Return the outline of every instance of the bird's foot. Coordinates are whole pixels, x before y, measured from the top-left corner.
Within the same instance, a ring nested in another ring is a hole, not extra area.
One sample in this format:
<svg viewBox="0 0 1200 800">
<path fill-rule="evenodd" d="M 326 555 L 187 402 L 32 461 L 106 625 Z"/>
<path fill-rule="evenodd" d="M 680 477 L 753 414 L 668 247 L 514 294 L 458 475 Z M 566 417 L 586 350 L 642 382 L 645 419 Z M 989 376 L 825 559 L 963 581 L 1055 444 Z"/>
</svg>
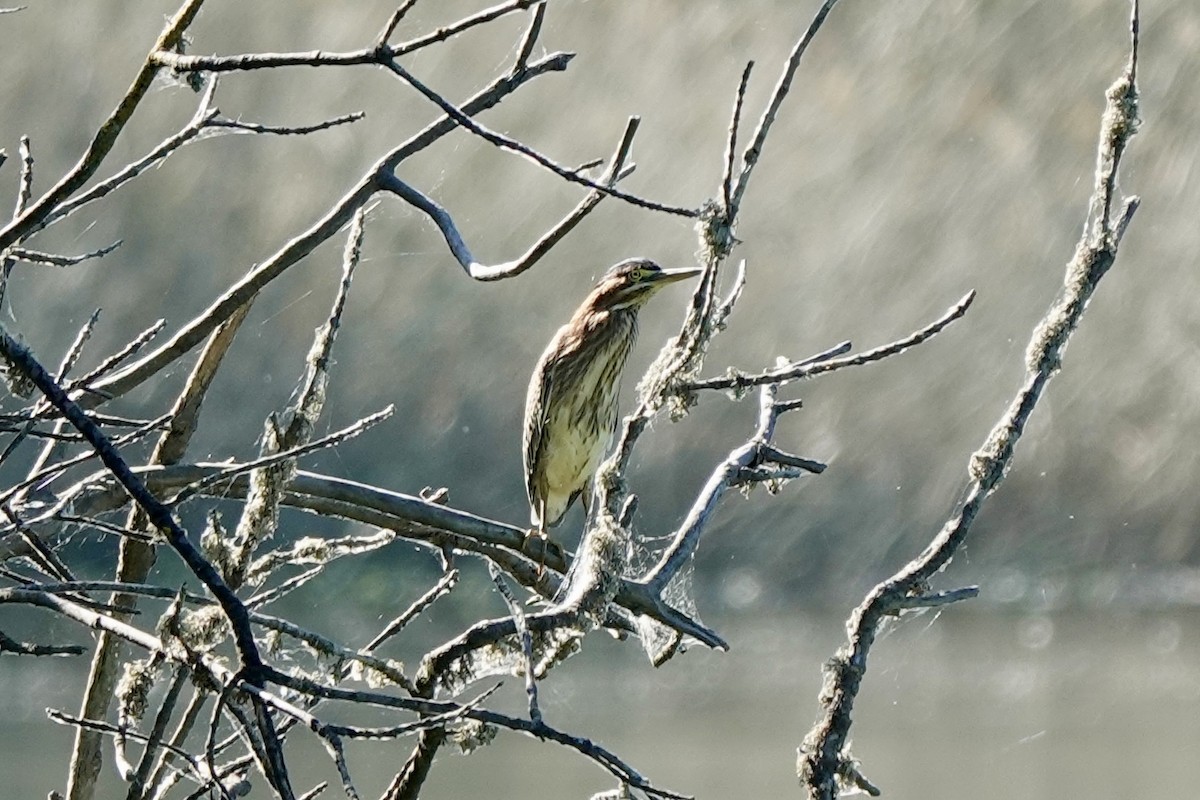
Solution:
<svg viewBox="0 0 1200 800">
<path fill-rule="evenodd" d="M 547 548 L 549 538 L 547 533 L 542 528 L 531 528 L 525 532 L 525 541 L 523 544 L 523 549 L 528 550 L 533 539 L 540 540 L 538 545 L 539 553 L 538 569 L 536 579 L 540 580 L 544 572 Z"/>
</svg>

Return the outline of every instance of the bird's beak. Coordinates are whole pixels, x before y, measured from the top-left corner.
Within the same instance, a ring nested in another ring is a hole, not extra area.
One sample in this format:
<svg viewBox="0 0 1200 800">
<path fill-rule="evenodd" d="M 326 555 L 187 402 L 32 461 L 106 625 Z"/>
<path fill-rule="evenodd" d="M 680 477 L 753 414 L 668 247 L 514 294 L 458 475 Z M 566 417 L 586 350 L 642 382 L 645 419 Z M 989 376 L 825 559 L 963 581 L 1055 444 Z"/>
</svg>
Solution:
<svg viewBox="0 0 1200 800">
<path fill-rule="evenodd" d="M 699 268 L 684 268 L 680 269 L 665 269 L 656 274 L 655 283 L 659 285 L 665 285 L 689 278 L 700 274 L 703 270 Z"/>
</svg>

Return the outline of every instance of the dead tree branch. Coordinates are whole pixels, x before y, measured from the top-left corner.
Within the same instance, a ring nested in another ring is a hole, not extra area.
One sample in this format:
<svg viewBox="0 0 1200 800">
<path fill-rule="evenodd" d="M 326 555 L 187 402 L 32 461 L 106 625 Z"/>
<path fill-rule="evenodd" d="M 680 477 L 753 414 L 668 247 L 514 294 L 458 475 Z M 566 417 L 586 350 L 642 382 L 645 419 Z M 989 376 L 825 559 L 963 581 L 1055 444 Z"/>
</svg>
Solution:
<svg viewBox="0 0 1200 800">
<path fill-rule="evenodd" d="M 1138 51 L 1138 1 L 1132 3 L 1130 56 L 1124 71 L 1106 93 L 1107 103 L 1102 119 L 1094 190 L 1090 202 L 1089 223 L 1065 271 L 1064 286 L 1041 322 L 1035 328 L 1025 356 L 1026 376 L 1024 383 L 979 450 L 971 458 L 968 470 L 970 481 L 963 503 L 919 556 L 869 592 L 847 621 L 848 640 L 825 667 L 825 683 L 820 696 L 822 714 L 801 744 L 796 771 L 808 798 L 830 800 L 854 786 L 872 792 L 849 751 L 851 715 L 867 666 L 867 658 L 882 620 L 928 600 L 940 603 L 975 595 L 968 588 L 948 595 L 931 595 L 927 583 L 948 565 L 965 540 L 984 503 L 1008 473 L 1017 444 L 1050 379 L 1061 370 L 1063 353 L 1100 281 L 1115 262 L 1121 237 L 1138 204 L 1138 197 L 1127 197 L 1115 215 L 1113 207 L 1119 161 L 1139 124 L 1136 74 Z"/>
</svg>

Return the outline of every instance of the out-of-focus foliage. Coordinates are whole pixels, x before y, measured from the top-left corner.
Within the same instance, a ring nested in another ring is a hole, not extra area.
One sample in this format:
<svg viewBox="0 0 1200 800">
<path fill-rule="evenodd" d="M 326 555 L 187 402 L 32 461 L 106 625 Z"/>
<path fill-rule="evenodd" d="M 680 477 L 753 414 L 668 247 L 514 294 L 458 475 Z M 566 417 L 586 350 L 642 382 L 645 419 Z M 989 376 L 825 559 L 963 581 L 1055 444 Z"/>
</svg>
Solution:
<svg viewBox="0 0 1200 800">
<path fill-rule="evenodd" d="M 1084 219 L 1104 89 L 1124 58 L 1126 2 L 980 3 L 916 2 L 844 4 L 814 43 L 746 200 L 739 236 L 750 268 L 747 293 L 707 365 L 755 368 L 851 339 L 861 348 L 882 343 L 925 323 L 972 287 L 980 294 L 969 316 L 932 344 L 899 358 L 800 387 L 807 406 L 780 430 L 780 445 L 832 464 L 826 474 L 752 503 L 730 502 L 700 552 L 696 591 L 735 606 L 840 599 L 894 569 L 937 529 L 965 479 L 966 462 L 1016 387 L 1030 330 L 1054 294 Z M 1120 254 L 1018 454 L 1013 474 L 986 512 L 967 560 L 1048 574 L 1197 565 L 1200 462 L 1200 256 L 1200 104 L 1200 6 L 1178 0 L 1143 9 L 1142 104 L 1147 123 L 1123 167 L 1124 190 L 1145 198 Z M 398 412 L 387 425 L 318 462 L 327 471 L 409 492 L 446 485 L 453 505 L 519 524 L 526 518 L 518 442 L 526 378 L 543 346 L 608 263 L 637 254 L 674 266 L 690 263 L 697 239 L 686 223 L 607 201 L 543 263 L 515 280 L 483 285 L 466 279 L 425 217 L 389 198 L 372 212 L 327 405 L 330 429 L 394 401 Z M 367 121 L 305 138 L 226 137 L 189 146 L 147 177 L 45 236 L 44 249 L 78 253 L 124 238 L 124 246 L 101 261 L 66 270 L 22 267 L 8 295 L 16 326 L 39 353 L 60 353 L 95 306 L 103 309 L 95 353 L 109 350 L 162 315 L 172 329 L 198 313 L 222 288 L 307 225 L 387 149 L 437 113 L 375 68 L 227 75 L 217 98 L 226 115 L 275 124 L 303 124 L 363 108 Z M 569 165 L 609 154 L 629 114 L 643 117 L 629 189 L 673 203 L 696 206 L 717 187 L 730 100 L 745 60 L 759 61 L 748 103 L 754 116 L 808 13 L 791 2 L 552 3 L 542 41 L 580 54 L 565 75 L 544 77 L 483 119 Z M 4 205 L 14 197 L 18 136 L 32 136 L 38 191 L 78 157 L 87 137 L 120 96 L 172 4 L 42 2 L 0 21 L 0 143 L 11 155 L 0 174 Z M 266 290 L 218 377 L 190 457 L 252 455 L 266 413 L 283 405 L 338 281 L 338 252 L 328 247 Z M 482 259 L 513 258 L 579 198 L 579 189 L 459 131 L 409 165 L 402 176 L 450 209 Z M 750 432 L 756 409 L 713 394 L 679 425 L 661 424 L 642 447 L 634 475 L 642 534 L 663 534 L 678 520 L 713 465 Z M 193 30 L 196 53 L 351 48 L 368 46 L 393 4 L 275 0 L 207 10 Z M 512 19 L 513 36 L 465 36 L 414 57 L 405 66 L 452 99 L 476 90 L 509 58 L 523 20 Z M 187 88 L 164 84 L 139 112 L 118 154 L 132 159 L 187 120 L 197 100 Z M 647 310 L 634 371 L 678 324 L 682 290 Z M 419 3 L 412 21 L 453 20 L 475 3 Z M 302 536 L 311 522 L 293 515 L 283 527 Z M 162 384 L 155 408 L 178 386 Z"/>
</svg>

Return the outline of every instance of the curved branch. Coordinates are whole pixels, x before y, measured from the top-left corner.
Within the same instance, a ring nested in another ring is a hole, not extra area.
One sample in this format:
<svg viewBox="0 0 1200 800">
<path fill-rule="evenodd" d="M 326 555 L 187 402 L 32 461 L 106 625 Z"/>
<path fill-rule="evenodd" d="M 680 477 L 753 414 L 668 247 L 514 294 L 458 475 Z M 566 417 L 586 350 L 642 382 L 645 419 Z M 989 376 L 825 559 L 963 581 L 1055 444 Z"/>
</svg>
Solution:
<svg viewBox="0 0 1200 800">
<path fill-rule="evenodd" d="M 530 268 L 592 211 L 607 194 L 600 191 L 591 192 L 555 226 L 532 245 L 526 253 L 515 260 L 493 265 L 486 265 L 478 262 L 467 246 L 448 211 L 434 200 L 398 178 L 391 171 L 380 176 L 379 182 L 382 189 L 390 191 L 426 214 L 439 228 L 452 254 L 470 277 L 482 281 L 490 281 L 513 277 Z M 601 182 L 608 187 L 613 185 L 633 169 L 624 167 L 640 120 L 633 116 L 628 122 L 620 143 Z"/>
</svg>

